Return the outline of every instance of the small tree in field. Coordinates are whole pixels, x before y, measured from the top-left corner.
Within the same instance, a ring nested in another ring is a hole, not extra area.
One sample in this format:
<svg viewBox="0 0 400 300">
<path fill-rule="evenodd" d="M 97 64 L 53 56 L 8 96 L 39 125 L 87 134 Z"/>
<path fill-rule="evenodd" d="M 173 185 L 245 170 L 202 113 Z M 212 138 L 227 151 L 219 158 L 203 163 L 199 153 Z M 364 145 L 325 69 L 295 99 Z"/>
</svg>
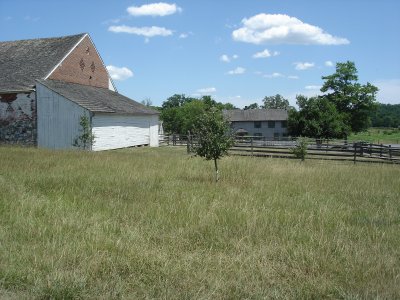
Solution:
<svg viewBox="0 0 400 300">
<path fill-rule="evenodd" d="M 81 125 L 80 132 L 81 134 L 77 137 L 76 137 L 74 141 L 73 146 L 85 149 L 85 150 L 90 149 L 90 148 L 93 144 L 95 137 L 92 132 L 89 118 L 85 115 L 84 115 L 80 117 L 80 123 L 79 121 L 80 127 Z"/>
<path fill-rule="evenodd" d="M 194 147 L 196 154 L 208 160 L 213 160 L 215 168 L 215 179 L 217 183 L 219 179 L 218 165 L 217 160 L 224 156 L 232 145 L 234 141 L 230 131 L 229 122 L 225 120 L 221 112 L 214 107 L 197 117 L 193 130 L 198 140 L 197 144 Z"/>
</svg>

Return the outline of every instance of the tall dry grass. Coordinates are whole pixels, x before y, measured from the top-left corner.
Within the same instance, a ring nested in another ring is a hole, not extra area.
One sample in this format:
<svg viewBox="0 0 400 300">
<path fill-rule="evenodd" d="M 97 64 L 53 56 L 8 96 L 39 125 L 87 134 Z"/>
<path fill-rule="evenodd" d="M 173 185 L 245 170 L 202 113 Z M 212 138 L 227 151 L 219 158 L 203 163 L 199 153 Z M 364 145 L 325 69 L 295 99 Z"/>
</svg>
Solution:
<svg viewBox="0 0 400 300">
<path fill-rule="evenodd" d="M 212 163 L 187 156 L 182 149 L 162 148 L 156 149 L 142 148 L 96 153 L 56 151 L 3 147 L 0 151 L 0 298 L 76 299 L 149 298 L 182 299 L 283 298 L 400 298 L 400 170 L 398 166 L 309 161 L 302 163 L 294 160 L 229 157 L 220 161 L 221 182 L 214 184 Z"/>
</svg>

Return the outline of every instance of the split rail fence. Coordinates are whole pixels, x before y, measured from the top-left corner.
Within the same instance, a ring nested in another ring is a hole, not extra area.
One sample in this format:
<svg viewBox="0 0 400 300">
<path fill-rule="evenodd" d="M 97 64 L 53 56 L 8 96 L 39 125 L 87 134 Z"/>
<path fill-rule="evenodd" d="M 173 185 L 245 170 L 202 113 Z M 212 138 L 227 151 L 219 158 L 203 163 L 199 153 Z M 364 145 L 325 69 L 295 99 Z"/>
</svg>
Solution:
<svg viewBox="0 0 400 300">
<path fill-rule="evenodd" d="M 400 147 L 395 147 L 391 145 L 377 144 L 362 142 L 348 142 L 344 140 L 313 140 L 309 139 L 308 143 L 306 159 L 334 160 L 358 162 L 365 162 L 400 163 Z M 233 146 L 229 151 L 230 156 L 231 155 L 265 157 L 290 158 L 296 158 L 291 150 L 297 146 L 297 139 L 287 138 L 276 140 L 267 139 L 262 137 L 255 137 L 247 136 L 245 137 L 237 138 Z M 170 135 L 166 136 L 160 136 L 160 146 L 185 146 L 190 153 L 196 143 L 196 138 L 193 136 L 179 135 Z"/>
</svg>

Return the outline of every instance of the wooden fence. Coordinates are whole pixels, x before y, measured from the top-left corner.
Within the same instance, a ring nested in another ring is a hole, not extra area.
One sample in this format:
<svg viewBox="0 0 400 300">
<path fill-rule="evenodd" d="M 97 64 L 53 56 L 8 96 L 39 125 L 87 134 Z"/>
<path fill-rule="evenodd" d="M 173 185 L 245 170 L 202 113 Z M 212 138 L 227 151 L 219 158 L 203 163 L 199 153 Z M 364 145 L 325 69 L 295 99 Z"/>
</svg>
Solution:
<svg viewBox="0 0 400 300">
<path fill-rule="evenodd" d="M 308 143 L 306 159 L 337 160 L 343 161 L 362 162 L 400 163 L 400 147 L 394 147 L 391 145 L 377 144 L 362 142 L 354 142 L 350 143 L 344 140 L 313 140 L 309 139 Z M 264 138 L 247 136 L 236 139 L 234 145 L 229 151 L 230 155 L 267 157 L 290 158 L 296 158 L 291 150 L 297 146 L 297 139 L 289 138 L 272 140 Z M 160 138 L 160 145 L 171 146 L 185 146 L 189 153 L 197 141 L 194 136 L 176 135 L 169 136 L 164 136 Z"/>
</svg>

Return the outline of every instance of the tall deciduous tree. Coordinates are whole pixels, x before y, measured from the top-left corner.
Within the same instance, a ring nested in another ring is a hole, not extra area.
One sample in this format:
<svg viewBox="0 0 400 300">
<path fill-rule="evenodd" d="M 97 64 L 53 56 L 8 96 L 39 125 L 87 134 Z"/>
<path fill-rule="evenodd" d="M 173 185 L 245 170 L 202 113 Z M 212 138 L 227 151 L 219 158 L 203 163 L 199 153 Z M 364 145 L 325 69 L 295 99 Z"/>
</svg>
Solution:
<svg viewBox="0 0 400 300">
<path fill-rule="evenodd" d="M 336 63 L 336 73 L 321 78 L 326 81 L 320 91 L 326 93 L 323 97 L 334 104 L 338 112 L 343 115 L 345 121 L 350 127 L 352 132 L 358 132 L 363 131 L 370 126 L 370 113 L 375 109 L 377 104 L 376 99 L 376 95 L 378 88 L 369 83 L 362 85 L 358 83 L 358 77 L 356 68 L 354 62 L 348 61 L 344 63 Z"/>
<path fill-rule="evenodd" d="M 208 160 L 213 160 L 215 169 L 215 177 L 216 183 L 219 179 L 219 173 L 217 160 L 227 154 L 228 150 L 233 144 L 233 138 L 230 132 L 229 122 L 224 118 L 221 111 L 214 107 L 211 108 L 197 118 L 194 127 L 194 133 L 197 137 L 198 141 L 194 148 L 196 154 Z"/>
<path fill-rule="evenodd" d="M 297 103 L 299 107 L 299 111 L 292 109 L 289 111 L 288 126 L 288 131 L 290 135 L 297 136 L 303 136 L 328 139 L 333 138 L 343 138 L 349 134 L 350 129 L 346 124 L 342 115 L 337 110 L 334 104 L 322 97 L 314 97 L 308 98 L 299 94 L 297 97 Z"/>
<path fill-rule="evenodd" d="M 276 96 L 268 96 L 264 97 L 263 102 L 264 103 L 263 108 L 268 109 L 284 109 L 288 110 L 290 106 L 289 103 L 289 101 L 279 94 L 274 95 Z"/>
</svg>

